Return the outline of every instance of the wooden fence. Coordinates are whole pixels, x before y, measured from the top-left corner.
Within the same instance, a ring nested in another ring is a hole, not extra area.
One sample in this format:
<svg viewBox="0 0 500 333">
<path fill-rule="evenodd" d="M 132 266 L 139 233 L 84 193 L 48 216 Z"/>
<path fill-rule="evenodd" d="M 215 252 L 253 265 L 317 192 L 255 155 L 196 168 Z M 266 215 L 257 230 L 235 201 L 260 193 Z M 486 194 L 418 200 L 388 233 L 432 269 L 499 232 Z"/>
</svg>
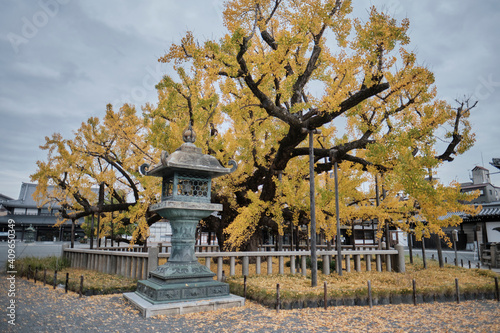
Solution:
<svg viewBox="0 0 500 333">
<path fill-rule="evenodd" d="M 149 247 L 147 252 L 137 252 L 118 249 L 102 249 L 94 250 L 63 247 L 63 255 L 70 260 L 72 267 L 84 268 L 110 274 L 115 274 L 134 279 L 146 279 L 149 272 L 157 267 L 160 259 L 167 259 L 171 256 L 169 252 L 160 252 L 163 247 Z M 215 272 L 219 281 L 223 279 L 223 259 L 229 259 L 230 266 L 229 276 L 235 275 L 236 259 L 240 259 L 242 267 L 242 275 L 249 275 L 249 268 L 250 262 L 255 263 L 255 274 L 262 274 L 261 267 L 263 260 L 267 262 L 267 274 L 273 274 L 272 260 L 277 257 L 279 263 L 278 274 L 285 274 L 285 257 L 290 260 L 289 274 L 307 274 L 307 258 L 311 256 L 311 251 L 258 251 L 256 252 L 197 252 L 196 256 L 202 261 L 204 257 L 206 267 L 211 268 L 211 262 L 214 261 L 216 266 Z M 387 271 L 405 272 L 404 257 L 404 247 L 397 245 L 397 249 L 383 250 L 342 250 L 343 267 L 348 273 L 351 269 L 351 261 L 353 261 L 355 271 L 361 271 L 362 267 L 361 261 L 363 257 L 366 271 L 371 271 L 373 260 L 377 271 L 382 271 L 384 265 Z M 319 250 L 317 254 L 318 258 L 322 258 L 324 262 L 331 262 L 332 258 L 337 258 L 337 251 Z M 323 265 L 323 274 L 330 275 L 330 265 Z M 295 265 L 297 260 L 300 265 Z"/>
<path fill-rule="evenodd" d="M 149 247 L 135 245 L 135 246 L 131 247 L 127 246 L 111 247 L 100 247 L 95 250 L 113 251 L 130 252 L 148 252 Z M 219 245 L 195 245 L 195 252 L 219 252 Z M 172 245 L 167 244 L 159 243 L 154 247 L 158 247 L 160 253 L 169 253 Z"/>
</svg>

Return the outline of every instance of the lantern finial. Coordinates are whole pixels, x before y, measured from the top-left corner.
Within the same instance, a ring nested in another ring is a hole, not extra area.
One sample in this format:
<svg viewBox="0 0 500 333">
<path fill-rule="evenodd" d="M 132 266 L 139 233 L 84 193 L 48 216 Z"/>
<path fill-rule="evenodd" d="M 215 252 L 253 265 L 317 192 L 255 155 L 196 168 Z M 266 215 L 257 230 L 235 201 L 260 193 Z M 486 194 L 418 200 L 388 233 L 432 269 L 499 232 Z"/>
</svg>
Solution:
<svg viewBox="0 0 500 333">
<path fill-rule="evenodd" d="M 188 128 L 184 130 L 183 135 L 183 141 L 187 143 L 194 143 L 196 140 L 196 135 L 192 127 L 191 123 L 190 121 Z"/>
</svg>

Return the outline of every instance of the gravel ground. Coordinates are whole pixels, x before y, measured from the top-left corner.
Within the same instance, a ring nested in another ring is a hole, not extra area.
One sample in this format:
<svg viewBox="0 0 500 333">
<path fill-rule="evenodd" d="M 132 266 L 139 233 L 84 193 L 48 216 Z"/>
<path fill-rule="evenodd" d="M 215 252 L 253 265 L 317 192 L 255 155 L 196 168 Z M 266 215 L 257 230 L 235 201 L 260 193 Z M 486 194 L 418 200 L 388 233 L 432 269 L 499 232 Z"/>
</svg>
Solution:
<svg viewBox="0 0 500 333">
<path fill-rule="evenodd" d="M 5 274 L 0 274 L 0 302 L 3 313 L 0 318 L 0 332 L 181 332 L 185 333 L 198 332 L 362 332 L 500 332 L 500 304 L 495 301 L 467 301 L 459 303 L 442 303 L 411 305 L 387 305 L 370 307 L 332 307 L 327 310 L 319 309 L 285 310 L 278 312 L 248 301 L 245 307 L 169 317 L 144 318 L 120 295 L 95 296 L 79 298 L 77 294 L 70 292 L 66 294 L 61 290 L 17 278 L 15 282 L 15 296 L 9 296 L 10 285 Z M 8 323 L 9 305 L 11 300 L 15 300 L 15 326 Z"/>
</svg>

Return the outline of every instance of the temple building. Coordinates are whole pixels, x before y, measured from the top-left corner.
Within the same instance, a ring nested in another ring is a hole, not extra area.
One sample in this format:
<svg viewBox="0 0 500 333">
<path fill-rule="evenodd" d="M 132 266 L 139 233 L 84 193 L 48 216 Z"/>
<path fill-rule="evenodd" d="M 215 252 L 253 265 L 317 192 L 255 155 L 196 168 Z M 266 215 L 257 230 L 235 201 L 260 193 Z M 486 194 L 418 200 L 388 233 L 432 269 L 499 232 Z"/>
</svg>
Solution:
<svg viewBox="0 0 500 333">
<path fill-rule="evenodd" d="M 58 209 L 59 205 L 45 205 L 39 208 L 33 197 L 33 193 L 35 192 L 37 184 L 23 182 L 20 191 L 18 199 L 13 199 L 4 195 L 0 195 L 0 235 L 8 231 L 8 220 L 15 220 L 16 239 L 24 241 L 26 237 L 26 230 L 32 226 L 35 231 L 34 241 L 69 241 L 71 237 L 71 223 L 67 222 L 62 225 L 56 227 Z M 75 227 L 75 239 L 84 237 L 84 231 L 79 227 Z"/>
</svg>

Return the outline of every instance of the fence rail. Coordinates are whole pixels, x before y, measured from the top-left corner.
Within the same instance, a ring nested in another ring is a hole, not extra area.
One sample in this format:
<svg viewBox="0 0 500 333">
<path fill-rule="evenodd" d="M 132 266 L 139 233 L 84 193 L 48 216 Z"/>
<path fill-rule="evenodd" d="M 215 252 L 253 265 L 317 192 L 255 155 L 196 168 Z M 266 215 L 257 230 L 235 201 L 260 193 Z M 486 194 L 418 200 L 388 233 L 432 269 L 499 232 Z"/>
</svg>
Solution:
<svg viewBox="0 0 500 333">
<path fill-rule="evenodd" d="M 115 274 L 134 279 L 146 279 L 149 272 L 157 267 L 160 259 L 167 259 L 171 256 L 169 252 L 159 252 L 163 247 L 149 247 L 147 252 L 136 252 L 111 249 L 100 249 L 96 250 L 84 249 L 72 249 L 65 247 L 62 254 L 70 260 L 72 267 L 84 268 L 110 274 Z M 267 262 L 267 274 L 273 274 L 272 259 L 278 257 L 278 274 L 285 274 L 285 257 L 290 259 L 290 274 L 307 274 L 307 258 L 311 256 L 311 251 L 257 251 L 255 252 L 195 252 L 198 258 L 205 258 L 205 265 L 211 269 L 211 262 L 215 260 L 216 264 L 215 272 L 219 281 L 223 279 L 223 267 L 224 259 L 229 259 L 229 275 L 234 277 L 236 270 L 236 258 L 240 259 L 242 267 L 242 275 L 249 275 L 249 269 L 250 261 L 255 264 L 255 274 L 262 274 L 261 266 L 263 262 Z M 373 261 L 377 271 L 382 271 L 384 265 L 387 271 L 405 272 L 404 251 L 403 246 L 396 246 L 397 249 L 383 250 L 343 250 L 340 259 L 344 262 L 342 266 L 349 273 L 351 269 L 351 259 L 354 263 L 354 269 L 360 272 L 362 268 L 362 259 L 364 259 L 366 271 L 371 271 Z M 325 262 L 330 262 L 334 258 L 338 260 L 336 251 L 319 250 L 316 255 Z M 323 274 L 330 275 L 330 265 L 323 264 Z"/>
<path fill-rule="evenodd" d="M 113 251 L 128 252 L 147 252 L 150 247 L 146 247 L 138 245 L 134 245 L 133 247 L 127 246 L 111 247 L 100 247 L 95 250 Z M 195 252 L 219 252 L 219 246 L 217 245 L 195 245 Z M 158 243 L 158 245 L 153 247 L 158 247 L 160 253 L 169 253 L 172 245 L 168 244 Z"/>
</svg>

